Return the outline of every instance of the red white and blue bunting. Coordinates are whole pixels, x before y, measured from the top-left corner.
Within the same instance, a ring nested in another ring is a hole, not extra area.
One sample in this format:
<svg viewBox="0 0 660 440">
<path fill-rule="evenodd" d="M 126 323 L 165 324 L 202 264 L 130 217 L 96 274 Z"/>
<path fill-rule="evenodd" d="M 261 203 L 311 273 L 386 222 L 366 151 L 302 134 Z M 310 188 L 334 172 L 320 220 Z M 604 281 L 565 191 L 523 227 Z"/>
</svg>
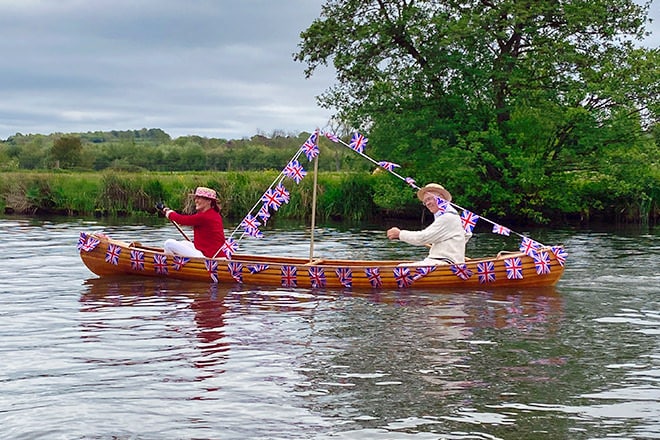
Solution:
<svg viewBox="0 0 660 440">
<path fill-rule="evenodd" d="M 322 288 L 326 286 L 326 279 L 324 271 L 325 270 L 321 267 L 314 266 L 309 268 L 308 273 L 309 271 L 310 282 L 312 288 Z"/>
<path fill-rule="evenodd" d="M 242 263 L 230 262 L 228 265 L 228 271 L 230 275 L 235 281 L 239 283 L 243 283 L 243 279 L 242 274 L 243 265 Z"/>
<path fill-rule="evenodd" d="M 157 274 L 162 275 L 168 275 L 167 256 L 163 254 L 155 254 L 153 257 L 153 264 L 154 270 Z"/>
<path fill-rule="evenodd" d="M 83 232 L 81 232 L 78 240 L 77 249 L 82 252 L 90 252 L 96 248 L 100 244 L 100 240 L 92 235 L 89 235 Z"/>
<path fill-rule="evenodd" d="M 188 257 L 178 256 L 174 256 L 173 259 L 173 267 L 176 271 L 180 271 L 190 260 L 190 258 Z"/>
<path fill-rule="evenodd" d="M 277 211 L 290 200 L 290 194 L 284 183 L 284 179 L 290 179 L 297 185 L 308 175 L 298 158 L 304 154 L 308 161 L 316 159 L 320 152 L 318 142 L 321 135 L 333 142 L 341 144 L 403 181 L 414 190 L 420 190 L 412 177 L 404 177 L 396 172 L 400 165 L 384 160 L 377 161 L 365 154 L 369 139 L 356 131 L 348 144 L 332 133 L 316 131 L 311 134 L 250 211 L 243 219 L 224 244 L 221 250 L 229 259 L 239 248 L 238 242 L 244 237 L 262 238 L 264 233 L 258 228 L 265 226 L 273 211 Z M 492 233 L 507 236 L 514 234 L 521 237 L 519 250 L 535 259 L 537 270 L 540 274 L 550 272 L 550 266 L 547 260 L 538 254 L 539 249 L 547 248 L 543 244 L 448 201 L 436 196 L 439 210 L 435 215 L 442 215 L 451 206 L 461 211 L 460 217 L 464 230 L 472 233 L 479 220 L 492 224 Z M 420 273 L 406 275 L 399 273 L 396 277 L 398 283 L 403 287 L 425 275 Z M 493 282 L 495 276 L 490 267 L 482 267 L 478 272 L 479 280 L 484 283 Z M 460 265 L 451 265 L 452 270 L 459 278 L 469 279 L 473 273 Z M 563 248 L 557 247 L 552 249 L 559 265 L 564 265 L 567 255 Z M 507 278 L 512 279 L 522 278 L 522 272 L 513 265 L 511 269 L 507 269 Z M 379 287 L 380 274 L 372 271 L 367 274 L 373 287 Z M 296 284 L 295 276 L 283 273 L 282 285 Z M 349 286 L 352 282 L 350 276 L 343 274 L 339 277 L 343 285 Z M 238 230 L 242 231 L 238 241 L 232 238 Z M 321 284 L 321 280 L 315 280 L 314 284 Z"/>
<path fill-rule="evenodd" d="M 205 266 L 208 273 L 211 279 L 214 283 L 218 283 L 219 279 L 218 278 L 218 262 L 215 260 L 209 259 L 205 259 Z"/>
<path fill-rule="evenodd" d="M 137 250 L 130 250 L 130 257 L 131 269 L 135 271 L 145 271 L 144 260 L 144 252 Z"/>
<path fill-rule="evenodd" d="M 284 287 L 297 287 L 297 268 L 294 266 L 281 266 L 281 285 Z"/>
</svg>

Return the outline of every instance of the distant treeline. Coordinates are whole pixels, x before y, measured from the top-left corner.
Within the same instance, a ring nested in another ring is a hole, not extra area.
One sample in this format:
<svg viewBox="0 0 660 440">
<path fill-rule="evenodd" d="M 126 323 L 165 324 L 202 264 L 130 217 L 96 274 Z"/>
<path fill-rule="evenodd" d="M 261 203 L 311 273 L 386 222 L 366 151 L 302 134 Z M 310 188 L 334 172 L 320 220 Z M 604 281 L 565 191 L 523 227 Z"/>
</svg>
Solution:
<svg viewBox="0 0 660 440">
<path fill-rule="evenodd" d="M 17 134 L 0 143 L 0 170 L 42 170 L 51 169 L 92 170 L 99 171 L 108 169 L 127 171 L 240 171 L 274 169 L 283 167 L 311 133 L 292 135 L 276 132 L 271 136 L 256 135 L 248 139 L 232 140 L 194 136 L 186 136 L 173 139 L 161 129 L 144 129 L 137 130 L 40 135 L 25 135 Z M 324 140 L 320 146 L 330 158 L 319 164 L 321 170 L 364 170 L 369 164 L 343 148 Z"/>
</svg>

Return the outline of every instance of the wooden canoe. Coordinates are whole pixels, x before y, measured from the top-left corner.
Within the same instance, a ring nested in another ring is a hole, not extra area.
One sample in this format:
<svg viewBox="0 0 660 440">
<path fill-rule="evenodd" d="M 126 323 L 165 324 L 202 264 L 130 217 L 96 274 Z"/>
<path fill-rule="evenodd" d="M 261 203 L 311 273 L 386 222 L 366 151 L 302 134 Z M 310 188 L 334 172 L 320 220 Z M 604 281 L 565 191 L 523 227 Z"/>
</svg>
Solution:
<svg viewBox="0 0 660 440">
<path fill-rule="evenodd" d="M 116 240 L 102 234 L 89 234 L 82 232 L 77 244 L 83 263 L 97 276 L 111 276 L 126 275 L 169 278 L 184 280 L 277 287 L 376 289 L 424 289 L 428 290 L 454 288 L 543 287 L 555 285 L 564 272 L 565 252 L 561 246 L 539 248 L 527 254 L 522 252 L 505 253 L 489 258 L 471 259 L 462 265 L 414 266 L 412 261 L 392 260 L 355 260 L 323 259 L 311 260 L 304 258 L 234 254 L 231 259 L 185 258 L 164 254 L 162 249 Z"/>
</svg>

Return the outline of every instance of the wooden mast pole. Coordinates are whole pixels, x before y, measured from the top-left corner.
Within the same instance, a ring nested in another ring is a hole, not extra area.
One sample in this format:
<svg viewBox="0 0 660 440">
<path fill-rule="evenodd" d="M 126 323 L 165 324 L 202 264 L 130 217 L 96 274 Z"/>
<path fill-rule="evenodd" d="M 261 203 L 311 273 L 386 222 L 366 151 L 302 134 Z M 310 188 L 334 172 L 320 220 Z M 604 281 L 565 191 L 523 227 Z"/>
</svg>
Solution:
<svg viewBox="0 0 660 440">
<path fill-rule="evenodd" d="M 318 155 L 315 157 L 314 166 L 313 190 L 312 197 L 311 226 L 310 249 L 309 258 L 310 264 L 313 260 L 314 256 L 314 242 L 315 220 L 316 213 L 317 193 L 317 185 L 318 163 Z"/>
</svg>

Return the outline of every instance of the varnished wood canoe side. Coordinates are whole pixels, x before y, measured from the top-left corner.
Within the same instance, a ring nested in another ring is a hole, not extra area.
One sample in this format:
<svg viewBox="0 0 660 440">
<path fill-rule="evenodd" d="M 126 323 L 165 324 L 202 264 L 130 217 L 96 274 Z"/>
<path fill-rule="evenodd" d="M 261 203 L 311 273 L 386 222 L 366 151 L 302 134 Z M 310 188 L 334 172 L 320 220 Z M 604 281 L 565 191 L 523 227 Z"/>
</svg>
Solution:
<svg viewBox="0 0 660 440">
<path fill-rule="evenodd" d="M 349 260 L 321 259 L 310 261 L 304 258 L 234 254 L 231 260 L 217 259 L 192 258 L 177 270 L 171 255 L 166 256 L 166 265 L 156 265 L 153 257 L 164 258 L 162 249 L 141 246 L 137 246 L 102 235 L 82 234 L 100 241 L 93 249 L 80 251 L 82 261 L 94 273 L 99 276 L 127 275 L 171 278 L 176 279 L 262 286 L 345 288 L 336 272 L 341 268 L 350 270 L 352 274 L 351 289 L 374 289 L 366 271 L 368 269 L 377 269 L 380 273 L 381 289 L 411 288 L 430 290 L 444 288 L 542 287 L 555 285 L 563 274 L 564 267 L 550 249 L 545 249 L 549 258 L 549 273 L 538 274 L 534 259 L 523 253 L 512 253 L 497 257 L 471 260 L 466 263 L 466 268 L 473 273 L 468 279 L 461 279 L 454 273 L 449 265 L 440 265 L 426 275 L 418 274 L 416 266 L 407 266 L 409 276 L 405 276 L 405 269 L 398 265 L 412 262 L 397 260 Z M 504 260 L 517 257 L 521 260 L 523 279 L 508 279 Z M 477 265 L 486 262 L 493 262 L 495 279 L 491 282 L 480 282 Z M 143 253 L 143 267 L 137 268 L 131 264 L 131 251 Z M 295 268 L 295 282 L 283 283 L 283 268 Z M 406 282 L 401 286 L 393 272 L 403 269 Z M 117 258 L 113 259 L 107 257 L 110 244 L 114 247 Z M 249 270 L 259 265 L 267 265 L 266 269 L 253 273 Z M 310 274 L 310 269 L 322 275 L 316 278 L 316 286 Z M 234 267 L 233 276 L 230 267 L 231 263 Z"/>
</svg>

